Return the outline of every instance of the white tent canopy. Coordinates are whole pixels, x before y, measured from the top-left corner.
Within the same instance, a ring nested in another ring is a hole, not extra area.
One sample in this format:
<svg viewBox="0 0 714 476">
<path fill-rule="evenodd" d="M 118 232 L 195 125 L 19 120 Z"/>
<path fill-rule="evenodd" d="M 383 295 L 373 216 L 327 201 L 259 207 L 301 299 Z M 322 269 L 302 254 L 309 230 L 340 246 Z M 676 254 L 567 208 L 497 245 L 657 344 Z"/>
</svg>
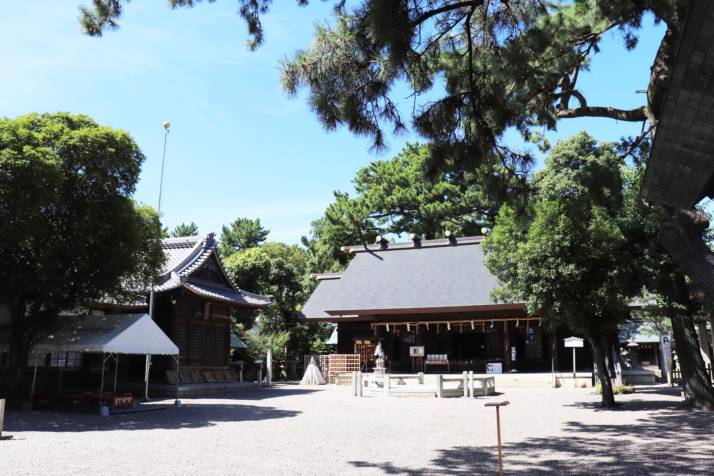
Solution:
<svg viewBox="0 0 714 476">
<path fill-rule="evenodd" d="M 147 314 L 124 314 L 118 315 L 85 316 L 66 318 L 55 332 L 45 335 L 32 346 L 32 353 L 69 352 L 118 354 L 171 355 L 178 355 L 178 348 Z"/>
</svg>

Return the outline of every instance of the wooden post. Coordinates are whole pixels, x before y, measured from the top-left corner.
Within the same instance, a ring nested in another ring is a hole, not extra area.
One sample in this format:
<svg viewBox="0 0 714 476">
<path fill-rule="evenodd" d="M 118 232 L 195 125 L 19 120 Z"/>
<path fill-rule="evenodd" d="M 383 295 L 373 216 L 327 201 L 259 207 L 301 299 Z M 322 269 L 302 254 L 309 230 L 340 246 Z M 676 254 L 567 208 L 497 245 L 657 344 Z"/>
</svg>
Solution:
<svg viewBox="0 0 714 476">
<path fill-rule="evenodd" d="M 0 399 L 0 440 L 8 440 L 14 438 L 10 435 L 7 435 L 3 436 L 4 421 L 5 407 L 5 399 Z"/>
<path fill-rule="evenodd" d="M 353 396 L 357 396 L 357 372 L 352 372 L 352 388 Z"/>
<path fill-rule="evenodd" d="M 443 377 L 442 374 L 437 374 L 436 377 L 436 393 L 438 398 L 442 398 L 443 394 L 443 380 L 442 382 Z"/>
<path fill-rule="evenodd" d="M 463 394 L 464 398 L 469 396 L 468 379 L 468 373 L 464 370 L 462 374 L 463 378 Z"/>
<path fill-rule="evenodd" d="M 359 397 L 363 397 L 363 393 L 362 372 L 358 370 L 357 375 L 357 396 Z"/>
<path fill-rule="evenodd" d="M 418 377 L 418 381 L 419 385 L 423 385 L 424 383 L 424 374 L 423 372 L 419 372 L 417 375 Z"/>
<path fill-rule="evenodd" d="M 5 399 L 0 399 L 0 439 L 2 439 L 2 434 L 4 421 L 5 405 Z"/>
<path fill-rule="evenodd" d="M 385 373 L 383 377 L 383 388 L 385 396 L 389 396 L 390 390 L 390 378 L 389 374 Z"/>
<path fill-rule="evenodd" d="M 503 476 L 503 464 L 502 445 L 501 441 L 500 420 L 500 406 L 496 407 L 497 431 L 497 436 L 498 454 L 499 472 L 499 476 Z"/>
<path fill-rule="evenodd" d="M 498 458 L 498 472 L 499 476 L 503 476 L 503 460 L 502 447 L 500 425 L 500 406 L 506 406 L 510 404 L 506 401 L 501 402 L 490 402 L 485 404 L 485 406 L 496 406 L 497 434 Z"/>
<path fill-rule="evenodd" d="M 470 397 L 473 398 L 475 397 L 474 392 L 474 376 L 473 371 L 469 371 L 469 387 Z"/>
<path fill-rule="evenodd" d="M 576 370 L 576 348 L 574 347 L 572 348 L 573 362 L 573 377 L 574 385 L 577 389 Z"/>
</svg>

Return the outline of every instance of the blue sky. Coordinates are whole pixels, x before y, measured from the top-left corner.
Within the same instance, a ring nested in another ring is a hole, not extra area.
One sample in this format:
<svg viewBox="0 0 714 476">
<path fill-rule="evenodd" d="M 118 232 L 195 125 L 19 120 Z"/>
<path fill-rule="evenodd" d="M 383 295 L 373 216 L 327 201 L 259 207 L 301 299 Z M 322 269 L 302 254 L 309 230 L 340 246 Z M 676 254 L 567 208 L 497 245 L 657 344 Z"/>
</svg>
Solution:
<svg viewBox="0 0 714 476">
<path fill-rule="evenodd" d="M 398 152 L 405 142 L 419 139 L 410 133 L 389 140 L 390 150 L 380 155 L 369 152 L 370 140 L 356 137 L 344 130 L 325 132 L 301 96 L 291 99 L 281 92 L 278 61 L 308 44 L 316 22 L 330 20 L 330 3 L 314 1 L 304 9 L 292 1 L 280 0 L 264 18 L 266 42 L 256 53 L 246 50 L 247 33 L 243 21 L 235 14 L 236 4 L 229 0 L 199 4 L 193 9 L 171 10 L 160 0 L 134 0 L 126 6 L 120 30 L 92 39 L 80 34 L 77 20 L 79 0 L 33 0 L 31 9 L 22 0 L 0 2 L 0 38 L 3 74 L 0 78 L 0 115 L 12 117 L 31 112 L 65 111 L 88 114 L 100 123 L 129 131 L 147 156 L 135 197 L 140 201 L 157 206 L 164 119 L 172 123 L 168 142 L 162 206 L 163 222 L 170 227 L 182 222 L 196 221 L 201 232 L 219 231 L 221 226 L 240 216 L 259 217 L 271 232 L 270 240 L 297 243 L 332 200 L 332 190 L 352 191 L 351 180 L 357 169 L 376 159 L 385 159 Z M 593 62 L 593 74 L 586 74 L 580 81 L 591 105 L 612 105 L 625 108 L 642 105 L 645 97 L 634 90 L 647 88 L 649 69 L 663 31 L 648 20 L 638 48 L 629 54 L 613 34 L 603 41 L 603 54 Z M 599 139 L 610 140 L 639 133 L 640 125 L 601 119 L 564 120 L 550 139 L 566 138 L 584 128 Z M 411 103 L 405 94 L 394 97 L 408 111 Z"/>
</svg>

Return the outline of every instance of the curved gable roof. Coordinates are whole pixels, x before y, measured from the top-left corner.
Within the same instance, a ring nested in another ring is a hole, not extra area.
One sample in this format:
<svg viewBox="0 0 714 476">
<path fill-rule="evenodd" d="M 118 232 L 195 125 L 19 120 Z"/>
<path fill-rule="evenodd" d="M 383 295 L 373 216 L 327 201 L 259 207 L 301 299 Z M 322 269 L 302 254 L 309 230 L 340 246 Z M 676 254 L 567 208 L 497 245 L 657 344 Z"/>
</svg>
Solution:
<svg viewBox="0 0 714 476">
<path fill-rule="evenodd" d="M 272 297 L 260 295 L 241 290 L 230 278 L 223 267 L 220 257 L 217 252 L 217 243 L 214 233 L 203 236 L 168 238 L 162 240 L 163 249 L 167 259 L 162 272 L 162 282 L 154 288 L 154 292 L 162 292 L 184 287 L 195 294 L 236 305 L 251 307 L 264 307 L 272 303 Z M 197 283 L 188 283 L 187 279 L 194 273 L 203 267 L 211 257 L 214 257 L 221 274 L 232 289 L 222 289 Z"/>
</svg>

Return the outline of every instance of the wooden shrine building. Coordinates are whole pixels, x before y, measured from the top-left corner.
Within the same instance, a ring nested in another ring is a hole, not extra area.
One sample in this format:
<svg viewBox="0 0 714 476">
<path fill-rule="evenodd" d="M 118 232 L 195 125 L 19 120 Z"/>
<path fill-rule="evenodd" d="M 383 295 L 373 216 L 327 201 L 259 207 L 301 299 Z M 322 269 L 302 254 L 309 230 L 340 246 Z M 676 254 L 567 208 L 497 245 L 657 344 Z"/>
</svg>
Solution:
<svg viewBox="0 0 714 476">
<path fill-rule="evenodd" d="M 172 341 L 178 346 L 181 376 L 165 373 L 177 367 L 173 358 L 160 358 L 151 366 L 159 381 L 167 379 L 187 383 L 212 382 L 222 380 L 224 375 L 221 371 L 229 369 L 231 342 L 231 314 L 238 308 L 264 308 L 272 302 L 272 297 L 255 294 L 238 288 L 226 274 L 217 251 L 217 241 L 212 233 L 205 236 L 170 238 L 162 240 L 166 261 L 160 279 L 160 284 L 153 289 L 153 310 L 150 310 L 151 295 L 147 292 L 146 299 L 136 303 L 126 304 L 106 303 L 95 307 L 106 313 L 147 312 Z"/>
<path fill-rule="evenodd" d="M 344 272 L 314 275 L 320 283 L 301 311 L 307 321 L 325 321 L 337 324 L 337 354 L 360 354 L 363 368 L 370 369 L 373 364 L 375 346 L 381 341 L 392 372 L 436 371 L 447 372 L 470 370 L 481 372 L 491 371 L 550 372 L 552 362 L 565 370 L 571 365 L 562 338 L 571 334 L 567 329 L 550 330 L 537 316 L 527 316 L 524 303 L 498 303 L 492 300 L 491 292 L 501 285 L 486 267 L 481 236 L 391 243 L 384 241 L 377 244 L 344 247 L 355 256 Z M 592 357 L 587 349 L 578 355 L 578 367 L 591 368 Z"/>
</svg>

